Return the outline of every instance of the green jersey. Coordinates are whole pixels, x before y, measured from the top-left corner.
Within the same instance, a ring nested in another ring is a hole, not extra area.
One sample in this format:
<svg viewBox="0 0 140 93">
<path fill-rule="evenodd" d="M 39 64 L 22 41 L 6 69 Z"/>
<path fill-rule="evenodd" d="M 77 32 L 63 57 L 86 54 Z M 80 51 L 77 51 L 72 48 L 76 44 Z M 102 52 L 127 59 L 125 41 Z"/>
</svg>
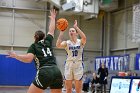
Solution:
<svg viewBox="0 0 140 93">
<path fill-rule="evenodd" d="M 52 44 L 53 38 L 53 36 L 49 34 L 48 34 L 44 40 L 41 40 L 36 43 L 33 43 L 29 48 L 27 53 L 31 53 L 35 55 L 35 58 L 34 59 L 36 63 L 37 69 L 43 66 L 47 66 L 50 65 L 48 66 L 55 64 L 56 64 L 55 59 L 53 52 Z"/>
</svg>

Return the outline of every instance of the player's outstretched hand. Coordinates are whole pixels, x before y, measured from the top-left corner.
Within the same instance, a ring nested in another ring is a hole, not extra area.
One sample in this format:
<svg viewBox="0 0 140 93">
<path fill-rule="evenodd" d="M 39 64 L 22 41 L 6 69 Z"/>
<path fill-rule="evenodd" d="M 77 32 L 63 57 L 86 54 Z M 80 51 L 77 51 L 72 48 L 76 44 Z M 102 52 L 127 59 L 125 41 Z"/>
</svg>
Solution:
<svg viewBox="0 0 140 93">
<path fill-rule="evenodd" d="M 17 54 L 13 51 L 8 51 L 8 56 L 6 57 L 16 58 L 17 56 Z"/>
<path fill-rule="evenodd" d="M 55 19 L 56 17 L 57 11 L 55 9 L 51 9 L 53 10 L 50 10 L 50 14 L 49 18 L 51 19 Z"/>
</svg>

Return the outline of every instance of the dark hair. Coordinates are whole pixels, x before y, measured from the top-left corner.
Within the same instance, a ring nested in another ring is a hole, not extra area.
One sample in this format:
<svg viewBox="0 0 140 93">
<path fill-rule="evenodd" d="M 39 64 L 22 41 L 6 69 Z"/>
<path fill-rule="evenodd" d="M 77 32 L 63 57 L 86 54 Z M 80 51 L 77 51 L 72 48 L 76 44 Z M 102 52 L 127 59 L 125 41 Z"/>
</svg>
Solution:
<svg viewBox="0 0 140 93">
<path fill-rule="evenodd" d="M 45 33 L 43 31 L 39 30 L 35 32 L 35 37 L 34 35 L 35 39 L 35 43 L 36 43 L 41 40 L 44 39 L 45 35 Z"/>
</svg>

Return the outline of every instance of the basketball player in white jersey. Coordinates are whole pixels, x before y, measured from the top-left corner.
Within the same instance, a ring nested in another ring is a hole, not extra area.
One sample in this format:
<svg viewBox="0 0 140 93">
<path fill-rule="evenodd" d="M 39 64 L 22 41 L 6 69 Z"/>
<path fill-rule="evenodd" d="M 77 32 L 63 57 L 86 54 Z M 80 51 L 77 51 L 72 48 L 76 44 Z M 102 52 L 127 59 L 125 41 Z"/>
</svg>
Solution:
<svg viewBox="0 0 140 93">
<path fill-rule="evenodd" d="M 67 58 L 65 64 L 65 69 L 64 74 L 66 89 L 66 93 L 72 93 L 72 83 L 74 79 L 75 89 L 76 89 L 76 93 L 81 93 L 82 91 L 82 85 L 83 69 L 83 49 L 86 42 L 86 38 L 85 34 L 81 31 L 77 25 L 77 20 L 75 20 L 73 28 L 70 28 L 69 30 L 69 34 L 70 40 L 64 41 L 62 40 L 64 32 L 65 31 L 60 31 L 60 33 L 58 39 L 56 43 L 56 46 L 59 48 L 64 48 L 66 50 L 67 54 Z M 80 35 L 81 39 L 77 39 L 78 35 Z"/>
</svg>

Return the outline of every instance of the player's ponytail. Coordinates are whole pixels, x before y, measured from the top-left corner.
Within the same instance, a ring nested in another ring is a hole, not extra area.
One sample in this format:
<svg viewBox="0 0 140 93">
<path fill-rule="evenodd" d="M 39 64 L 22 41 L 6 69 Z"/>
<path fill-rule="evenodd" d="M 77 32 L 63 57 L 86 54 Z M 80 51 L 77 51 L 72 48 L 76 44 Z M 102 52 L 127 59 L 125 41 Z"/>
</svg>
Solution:
<svg viewBox="0 0 140 93">
<path fill-rule="evenodd" d="M 45 35 L 46 34 L 42 31 L 39 30 L 35 32 L 35 37 L 34 35 L 35 40 L 35 44 L 36 43 L 41 40 L 44 39 Z"/>
</svg>

